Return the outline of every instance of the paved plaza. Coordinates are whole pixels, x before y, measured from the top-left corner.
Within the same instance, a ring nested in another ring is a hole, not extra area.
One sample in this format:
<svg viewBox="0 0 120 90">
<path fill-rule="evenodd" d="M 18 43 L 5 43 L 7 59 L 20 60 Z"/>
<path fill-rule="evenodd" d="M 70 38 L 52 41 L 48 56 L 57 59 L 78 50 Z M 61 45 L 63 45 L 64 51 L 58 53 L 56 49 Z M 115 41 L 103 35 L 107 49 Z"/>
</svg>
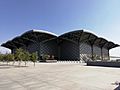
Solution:
<svg viewBox="0 0 120 90">
<path fill-rule="evenodd" d="M 120 87 L 117 85 L 115 85 L 115 82 L 120 81 L 120 68 L 101 67 L 91 66 L 84 66 L 78 63 L 37 63 L 35 67 L 34 67 L 32 63 L 30 63 L 29 62 L 28 67 L 27 67 L 7 66 L 2 64 L 1 66 L 0 64 L 0 90 L 118 90 L 114 88 Z"/>
</svg>

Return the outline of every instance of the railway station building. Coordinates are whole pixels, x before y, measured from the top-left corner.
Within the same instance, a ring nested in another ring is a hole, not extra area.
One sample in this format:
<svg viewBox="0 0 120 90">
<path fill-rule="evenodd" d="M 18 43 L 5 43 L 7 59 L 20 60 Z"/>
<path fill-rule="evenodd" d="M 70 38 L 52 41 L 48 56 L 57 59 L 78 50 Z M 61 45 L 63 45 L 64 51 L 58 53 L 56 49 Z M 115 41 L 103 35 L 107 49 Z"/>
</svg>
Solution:
<svg viewBox="0 0 120 90">
<path fill-rule="evenodd" d="M 11 49 L 11 52 L 14 54 L 17 48 L 21 48 L 31 53 L 33 52 L 37 52 L 40 60 L 41 59 L 43 55 L 47 55 L 54 56 L 54 59 L 60 61 L 68 60 L 71 61 L 78 61 L 83 60 L 81 61 L 86 61 L 91 60 L 89 61 L 96 60 L 110 60 L 109 50 L 113 48 L 118 47 L 119 45 L 107 40 L 104 38 L 98 36 L 90 32 L 83 30 L 77 30 L 65 33 L 59 36 L 53 33 L 43 30 L 30 30 L 15 38 L 2 44 L 1 46 Z"/>
</svg>

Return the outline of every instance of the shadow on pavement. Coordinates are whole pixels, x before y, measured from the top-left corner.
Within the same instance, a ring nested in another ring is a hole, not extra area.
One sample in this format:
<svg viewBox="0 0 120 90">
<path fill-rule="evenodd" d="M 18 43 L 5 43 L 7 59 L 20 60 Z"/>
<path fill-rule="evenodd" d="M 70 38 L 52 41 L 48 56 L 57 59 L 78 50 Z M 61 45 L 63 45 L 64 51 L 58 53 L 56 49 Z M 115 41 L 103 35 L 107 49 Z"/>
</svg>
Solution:
<svg viewBox="0 0 120 90">
<path fill-rule="evenodd" d="M 20 65 L 22 66 L 17 65 L 13 65 L 5 64 L 0 64 L 0 69 L 4 69 L 15 68 L 27 67 L 29 66 L 24 66 Z"/>
<path fill-rule="evenodd" d="M 0 69 L 8 69 L 12 67 L 7 66 L 3 66 L 1 67 L 0 65 Z"/>
</svg>

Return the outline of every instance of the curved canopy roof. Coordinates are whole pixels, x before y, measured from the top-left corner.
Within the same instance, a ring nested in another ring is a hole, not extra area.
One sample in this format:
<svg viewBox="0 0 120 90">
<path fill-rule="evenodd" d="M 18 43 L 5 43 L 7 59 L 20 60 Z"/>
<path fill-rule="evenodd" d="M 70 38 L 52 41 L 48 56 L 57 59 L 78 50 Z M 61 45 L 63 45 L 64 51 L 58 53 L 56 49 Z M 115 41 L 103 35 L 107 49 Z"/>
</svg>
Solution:
<svg viewBox="0 0 120 90">
<path fill-rule="evenodd" d="M 92 33 L 88 31 L 84 30 L 77 30 L 65 33 L 59 36 L 58 36 L 55 34 L 47 31 L 41 30 L 31 30 L 26 32 L 20 36 L 14 38 L 14 39 L 2 44 L 1 46 L 7 47 L 7 48 L 11 49 L 18 48 L 22 46 L 26 46 L 30 44 L 30 43 L 37 42 L 41 42 L 53 39 L 58 37 L 64 39 L 69 40 L 76 43 L 82 42 L 86 42 L 90 44 L 91 45 L 95 45 L 101 47 L 108 48 L 106 49 L 111 49 L 119 46 L 118 44 L 114 44 L 114 43 L 103 38 L 99 37 Z"/>
<path fill-rule="evenodd" d="M 22 46 L 25 46 L 26 44 L 26 46 L 30 44 L 30 43 L 37 42 L 41 42 L 47 40 L 53 39 L 57 37 L 57 35 L 53 33 L 47 31 L 41 30 L 31 30 L 26 32 L 20 36 L 16 37 L 13 39 L 7 42 L 2 44 L 1 46 L 7 47 L 7 48 L 11 49 L 18 48 Z"/>
<path fill-rule="evenodd" d="M 107 40 L 103 38 L 99 37 L 92 33 L 84 30 L 76 30 L 74 31 L 68 32 L 61 35 L 58 37 L 60 38 L 72 41 L 76 43 L 82 42 L 86 42 L 90 44 L 91 45 L 95 45 L 101 47 L 108 48 L 106 49 L 111 49 L 119 46 L 119 45 Z"/>
<path fill-rule="evenodd" d="M 47 31 L 43 30 L 38 30 L 35 29 L 28 31 L 24 33 L 24 34 L 28 33 L 33 32 L 41 33 L 48 34 L 52 35 L 57 36 L 57 34 Z"/>
</svg>

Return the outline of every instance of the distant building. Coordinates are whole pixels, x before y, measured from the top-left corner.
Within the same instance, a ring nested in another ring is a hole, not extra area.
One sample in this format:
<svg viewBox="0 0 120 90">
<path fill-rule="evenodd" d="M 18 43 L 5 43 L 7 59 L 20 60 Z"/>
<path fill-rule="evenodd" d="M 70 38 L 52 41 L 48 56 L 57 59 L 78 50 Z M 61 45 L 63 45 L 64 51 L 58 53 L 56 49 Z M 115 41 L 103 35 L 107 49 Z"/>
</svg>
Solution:
<svg viewBox="0 0 120 90">
<path fill-rule="evenodd" d="M 78 30 L 65 33 L 59 36 L 58 36 L 55 34 L 47 31 L 39 30 L 31 30 L 27 32 L 26 32 L 20 36 L 16 37 L 12 40 L 8 41 L 7 42 L 2 44 L 1 46 L 11 49 L 12 53 L 16 53 L 15 52 L 17 48 L 22 48 L 30 52 L 38 52 L 39 59 L 43 59 L 42 58 L 43 55 L 47 55 L 54 56 L 55 59 L 58 60 L 64 61 L 65 60 L 72 60 L 76 61 L 83 60 L 85 61 L 90 60 L 109 60 L 109 50 L 111 49 L 119 46 L 118 44 L 114 44 L 113 42 L 108 41 L 105 39 L 97 36 L 90 32 L 88 32 L 84 30 Z"/>
</svg>

